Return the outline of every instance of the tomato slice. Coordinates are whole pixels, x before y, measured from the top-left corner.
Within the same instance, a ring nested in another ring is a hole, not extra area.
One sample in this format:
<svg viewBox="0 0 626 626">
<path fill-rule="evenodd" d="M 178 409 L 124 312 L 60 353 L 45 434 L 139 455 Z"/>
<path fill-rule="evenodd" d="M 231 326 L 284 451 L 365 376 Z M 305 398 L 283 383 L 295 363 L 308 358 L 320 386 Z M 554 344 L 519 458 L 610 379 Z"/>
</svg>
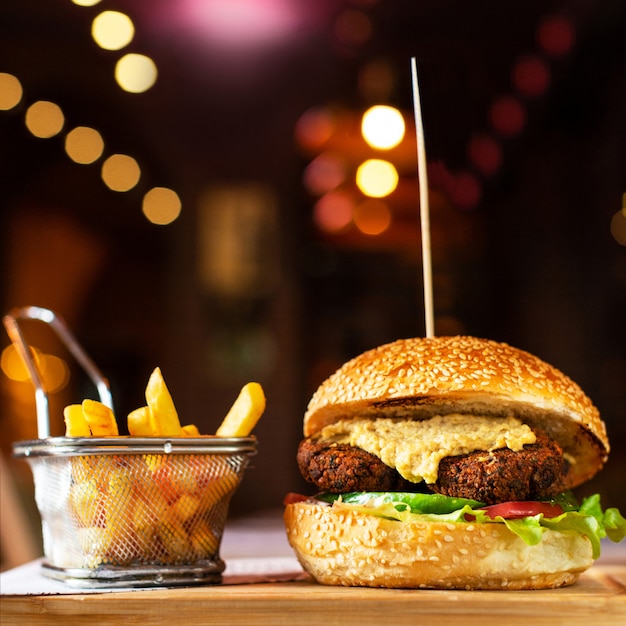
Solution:
<svg viewBox="0 0 626 626">
<path fill-rule="evenodd" d="M 310 499 L 310 496 L 306 496 L 298 493 L 290 492 L 285 495 L 283 502 L 284 505 L 297 503 L 300 502 L 304 502 Z"/>
<path fill-rule="evenodd" d="M 564 512 L 561 506 L 553 503 L 533 501 L 512 501 L 483 507 L 479 510 L 485 511 L 488 516 L 492 518 L 499 516 L 506 519 L 514 519 L 543 514 L 544 517 L 549 518 L 557 517 Z"/>
</svg>

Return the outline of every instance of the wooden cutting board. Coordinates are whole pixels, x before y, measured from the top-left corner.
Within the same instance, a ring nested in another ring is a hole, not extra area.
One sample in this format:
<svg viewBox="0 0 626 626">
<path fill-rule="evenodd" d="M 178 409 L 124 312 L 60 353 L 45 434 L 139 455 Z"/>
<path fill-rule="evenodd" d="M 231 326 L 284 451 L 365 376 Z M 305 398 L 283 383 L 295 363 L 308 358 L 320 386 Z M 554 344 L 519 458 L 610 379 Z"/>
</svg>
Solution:
<svg viewBox="0 0 626 626">
<path fill-rule="evenodd" d="M 534 626 L 541 624 L 576 626 L 626 625 L 626 565 L 593 566 L 574 586 L 552 590 L 526 591 L 464 591 L 396 590 L 320 586 L 307 579 L 285 582 L 235 584 L 237 580 L 226 580 L 224 585 L 173 589 L 161 589 L 91 594 L 35 596 L 2 596 L 0 613 L 2 626 L 20 625 L 109 626 L 124 624 L 194 626 L 217 624 L 248 626 L 314 625 L 319 626 L 427 626 L 434 625 L 483 626 L 494 623 L 504 626 Z"/>
</svg>

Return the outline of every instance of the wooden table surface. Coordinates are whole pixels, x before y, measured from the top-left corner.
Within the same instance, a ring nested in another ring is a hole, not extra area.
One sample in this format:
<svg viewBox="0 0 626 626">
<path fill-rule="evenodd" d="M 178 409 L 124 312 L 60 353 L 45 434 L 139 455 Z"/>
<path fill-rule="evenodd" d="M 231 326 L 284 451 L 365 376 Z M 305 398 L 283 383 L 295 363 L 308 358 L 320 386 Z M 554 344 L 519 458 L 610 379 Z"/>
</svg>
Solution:
<svg viewBox="0 0 626 626">
<path fill-rule="evenodd" d="M 496 623 L 506 626 L 546 624 L 588 625 L 599 626 L 609 624 L 622 626 L 626 625 L 626 565 L 595 565 L 573 586 L 552 590 L 524 591 L 465 591 L 397 590 L 320 586 L 307 579 L 243 584 L 225 578 L 224 584 L 212 586 L 64 595 L 4 595 L 0 597 L 2 626 L 77 625 L 117 626 L 121 623 L 149 626 L 172 625 L 189 626 L 219 624 L 250 626 L 310 625 L 337 626 L 394 624 L 392 626 L 455 624 L 466 626 Z"/>
</svg>

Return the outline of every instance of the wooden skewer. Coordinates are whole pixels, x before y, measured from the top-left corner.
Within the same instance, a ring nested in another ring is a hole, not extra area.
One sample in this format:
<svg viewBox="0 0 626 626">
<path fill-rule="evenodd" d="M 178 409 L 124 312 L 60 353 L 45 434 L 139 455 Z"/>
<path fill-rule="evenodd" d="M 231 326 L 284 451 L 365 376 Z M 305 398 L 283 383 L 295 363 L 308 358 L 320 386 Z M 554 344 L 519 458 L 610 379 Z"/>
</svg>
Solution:
<svg viewBox="0 0 626 626">
<path fill-rule="evenodd" d="M 416 59 L 412 56 L 411 61 L 414 112 L 417 143 L 417 160 L 420 201 L 421 232 L 424 298 L 426 337 L 434 337 L 434 323 L 431 252 L 428 179 L 425 147 Z"/>
</svg>

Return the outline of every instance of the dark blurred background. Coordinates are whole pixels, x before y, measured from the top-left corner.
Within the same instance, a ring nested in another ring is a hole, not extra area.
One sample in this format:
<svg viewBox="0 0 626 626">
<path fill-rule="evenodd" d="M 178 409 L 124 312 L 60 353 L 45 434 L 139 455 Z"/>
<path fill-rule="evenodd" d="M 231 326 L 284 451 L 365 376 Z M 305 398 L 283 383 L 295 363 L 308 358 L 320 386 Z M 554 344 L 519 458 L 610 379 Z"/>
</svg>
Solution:
<svg viewBox="0 0 626 626">
<path fill-rule="evenodd" d="M 257 379 L 267 392 L 267 411 L 256 429 L 260 450 L 231 506 L 234 516 L 280 507 L 285 492 L 305 489 L 294 463 L 303 412 L 317 384 L 349 357 L 386 341 L 425 334 L 417 176 L 409 58 L 417 58 L 428 160 L 436 334 L 469 334 L 501 340 L 532 352 L 562 369 L 587 391 L 606 421 L 613 449 L 607 468 L 580 492 L 600 491 L 604 503 L 626 508 L 626 208 L 626 4 L 621 0 L 525 0 L 469 2 L 454 0 L 103 0 L 93 6 L 78 6 L 69 0 L 2 0 L 0 14 L 0 102 L 8 100 L 6 75 L 18 80 L 23 92 L 17 103 L 0 110 L 1 302 L 3 309 L 32 304 L 51 308 L 63 316 L 112 384 L 118 418 L 144 403 L 144 388 L 153 367 L 160 366 L 183 421 L 213 433 L 245 382 Z M 28 504 L 31 477 L 24 462 L 10 459 L 12 442 L 36 437 L 34 398 L 30 382 L 10 380 L 4 365 L 0 378 L 0 433 L 3 456 Z M 370 148 L 359 135 L 362 112 L 378 103 L 401 110 L 408 128 L 402 145 L 387 152 Z M 34 325 L 28 335 L 41 352 L 65 359 L 72 375 L 50 396 L 53 431 L 61 435 L 61 408 L 89 393 L 72 363 L 48 329 Z M 356 165 L 369 158 L 390 159 L 401 175 L 395 192 L 369 204 L 353 182 Z M 153 86 L 138 94 L 123 90 L 113 77 L 117 61 L 129 51 L 152 58 L 159 73 Z M 94 18 L 107 9 L 125 13 L 134 23 L 134 37 L 122 50 L 103 50 L 90 34 Z M 69 159 L 64 143 L 70 130 L 81 125 L 97 129 L 104 141 L 104 154 L 90 165 Z M 104 160 L 116 153 L 133 156 L 141 170 L 139 182 L 127 191 L 111 191 L 100 176 Z M 155 186 L 174 190 L 182 203 L 179 217 L 167 224 L 151 224 L 142 211 L 144 195 Z M 29 107 L 40 100 L 55 103 L 64 114 L 63 130 L 48 138 L 35 137 L 24 123 Z"/>
</svg>

